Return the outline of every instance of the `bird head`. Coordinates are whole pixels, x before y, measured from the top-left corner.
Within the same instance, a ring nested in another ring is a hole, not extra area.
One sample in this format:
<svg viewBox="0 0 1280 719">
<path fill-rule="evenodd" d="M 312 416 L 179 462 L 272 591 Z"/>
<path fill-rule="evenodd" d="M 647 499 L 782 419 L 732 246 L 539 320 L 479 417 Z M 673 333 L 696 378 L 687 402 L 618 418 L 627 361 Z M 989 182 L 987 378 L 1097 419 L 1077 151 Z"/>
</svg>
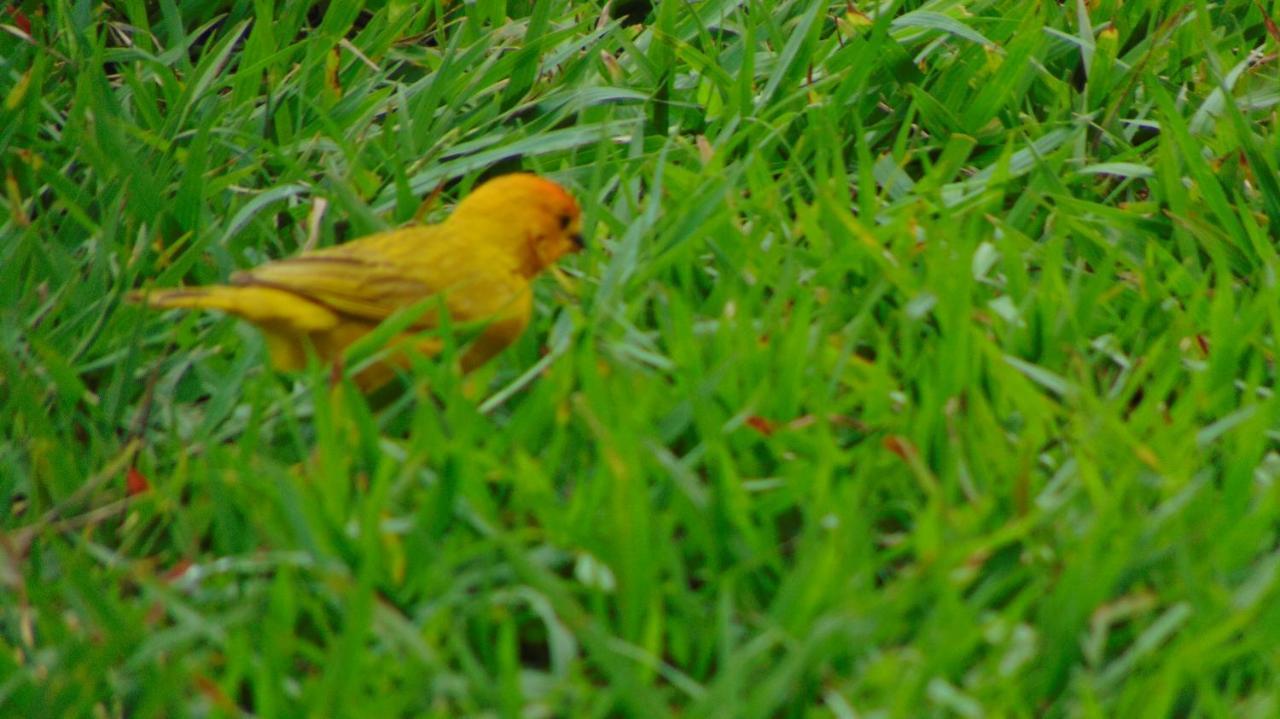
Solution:
<svg viewBox="0 0 1280 719">
<path fill-rule="evenodd" d="M 467 236 L 485 237 L 515 258 L 524 274 L 532 277 L 567 253 L 583 249 L 580 207 L 575 199 L 560 185 L 550 180 L 528 173 L 515 173 L 497 177 L 482 184 L 457 205 L 446 224 L 466 228 Z"/>
</svg>

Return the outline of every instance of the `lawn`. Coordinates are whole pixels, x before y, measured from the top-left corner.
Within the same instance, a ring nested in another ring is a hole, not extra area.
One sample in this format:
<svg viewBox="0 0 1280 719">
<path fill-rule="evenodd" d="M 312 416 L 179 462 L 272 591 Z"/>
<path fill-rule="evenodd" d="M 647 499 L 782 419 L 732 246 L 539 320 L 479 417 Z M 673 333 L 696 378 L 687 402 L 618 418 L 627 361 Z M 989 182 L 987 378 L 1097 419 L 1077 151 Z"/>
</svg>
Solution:
<svg viewBox="0 0 1280 719">
<path fill-rule="evenodd" d="M 1280 715 L 1280 402 L 1274 393 L 1280 324 L 1280 26 L 1280 0 L 883 0 L 519 1 L 17 0 L 0 11 L 0 716 L 43 717 L 1047 717 L 1274 717 Z M 327 366 L 292 375 L 270 371 L 258 332 L 216 313 L 151 312 L 123 300 L 132 288 L 221 282 L 237 269 L 413 222 L 437 221 L 483 178 L 520 169 L 554 177 L 582 202 L 587 249 L 537 283 L 534 321 L 515 346 L 466 377 L 447 359 L 421 362 L 389 391 L 367 399 Z"/>
</svg>

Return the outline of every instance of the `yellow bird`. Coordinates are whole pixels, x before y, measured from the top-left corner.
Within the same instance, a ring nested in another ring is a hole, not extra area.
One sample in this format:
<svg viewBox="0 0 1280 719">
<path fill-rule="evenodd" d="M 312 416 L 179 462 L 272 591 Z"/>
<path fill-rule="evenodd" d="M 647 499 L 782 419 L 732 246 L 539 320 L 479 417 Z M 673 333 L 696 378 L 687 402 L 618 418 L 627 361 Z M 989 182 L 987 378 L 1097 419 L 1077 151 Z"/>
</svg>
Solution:
<svg viewBox="0 0 1280 719">
<path fill-rule="evenodd" d="M 517 339 L 529 322 L 532 306 L 530 281 L 566 253 L 582 249 L 580 209 L 574 198 L 559 184 L 531 174 L 518 173 L 498 177 L 473 190 L 443 223 L 381 232 L 340 245 L 272 262 L 233 275 L 227 285 L 130 292 L 129 299 L 156 308 L 195 308 L 221 310 L 247 320 L 263 330 L 273 366 L 281 370 L 303 369 L 309 352 L 327 362 L 339 362 L 345 349 L 395 312 L 438 296 L 454 326 L 476 324 L 482 328 L 460 359 L 464 372 L 481 365 Z M 421 334 L 438 326 L 437 310 L 430 308 L 390 345 L 409 343 L 419 353 L 431 357 L 443 347 L 442 339 Z M 355 379 L 362 389 L 370 392 L 395 377 L 395 367 L 409 364 L 405 354 L 391 352 L 389 357 L 361 371 Z"/>
</svg>

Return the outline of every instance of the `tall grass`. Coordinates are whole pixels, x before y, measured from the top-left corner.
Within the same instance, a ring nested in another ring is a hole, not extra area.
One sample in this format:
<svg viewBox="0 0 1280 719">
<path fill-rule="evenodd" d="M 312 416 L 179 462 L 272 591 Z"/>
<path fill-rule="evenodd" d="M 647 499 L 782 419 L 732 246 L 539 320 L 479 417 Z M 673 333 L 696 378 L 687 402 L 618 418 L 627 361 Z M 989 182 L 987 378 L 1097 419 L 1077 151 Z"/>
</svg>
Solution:
<svg viewBox="0 0 1280 719">
<path fill-rule="evenodd" d="M 1280 710 L 1280 463 L 1275 358 L 1280 299 L 1276 1 L 1118 2 L 707 0 L 700 2 L 401 2 L 23 0 L 0 12 L 0 153 L 5 191 L 0 233 L 0 714 L 18 716 L 1028 717 L 1033 716 L 1272 717 Z M 121 301 L 130 288 L 216 282 L 238 268 L 443 213 L 482 178 L 520 167 L 569 185 L 584 205 L 589 250 L 568 265 L 575 291 L 541 283 L 532 328 L 500 358 L 467 378 L 431 362 L 372 404 L 321 369 L 286 377 L 269 371 L 255 331 L 214 314 L 152 314 Z"/>
</svg>

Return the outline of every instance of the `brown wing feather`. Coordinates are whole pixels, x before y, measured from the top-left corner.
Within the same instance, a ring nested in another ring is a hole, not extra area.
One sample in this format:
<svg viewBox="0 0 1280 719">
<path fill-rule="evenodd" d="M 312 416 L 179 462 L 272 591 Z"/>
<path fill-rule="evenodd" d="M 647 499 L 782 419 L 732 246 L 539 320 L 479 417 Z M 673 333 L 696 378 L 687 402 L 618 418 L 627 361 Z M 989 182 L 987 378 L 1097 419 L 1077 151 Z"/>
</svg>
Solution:
<svg viewBox="0 0 1280 719">
<path fill-rule="evenodd" d="M 289 291 L 326 306 L 344 315 L 379 322 L 395 311 L 445 290 L 438 272 L 419 272 L 421 264 L 403 262 L 403 256 L 416 256 L 428 262 L 443 255 L 438 229 L 434 227 L 415 227 L 372 235 L 346 244 L 276 261 L 232 275 L 231 283 L 239 286 L 258 285 Z M 432 326 L 435 319 L 424 318 L 419 325 Z"/>
<path fill-rule="evenodd" d="M 524 307 L 509 307 L 527 284 L 516 275 L 505 255 L 483 245 L 465 245 L 436 226 L 411 228 L 369 236 L 350 243 L 272 262 L 232 276 L 232 285 L 269 287 L 291 292 L 345 315 L 377 323 L 399 310 L 440 294 L 456 323 L 487 320 L 496 315 L 520 314 Z M 418 330 L 433 327 L 438 323 L 434 311 L 427 311 L 414 325 Z"/>
</svg>

